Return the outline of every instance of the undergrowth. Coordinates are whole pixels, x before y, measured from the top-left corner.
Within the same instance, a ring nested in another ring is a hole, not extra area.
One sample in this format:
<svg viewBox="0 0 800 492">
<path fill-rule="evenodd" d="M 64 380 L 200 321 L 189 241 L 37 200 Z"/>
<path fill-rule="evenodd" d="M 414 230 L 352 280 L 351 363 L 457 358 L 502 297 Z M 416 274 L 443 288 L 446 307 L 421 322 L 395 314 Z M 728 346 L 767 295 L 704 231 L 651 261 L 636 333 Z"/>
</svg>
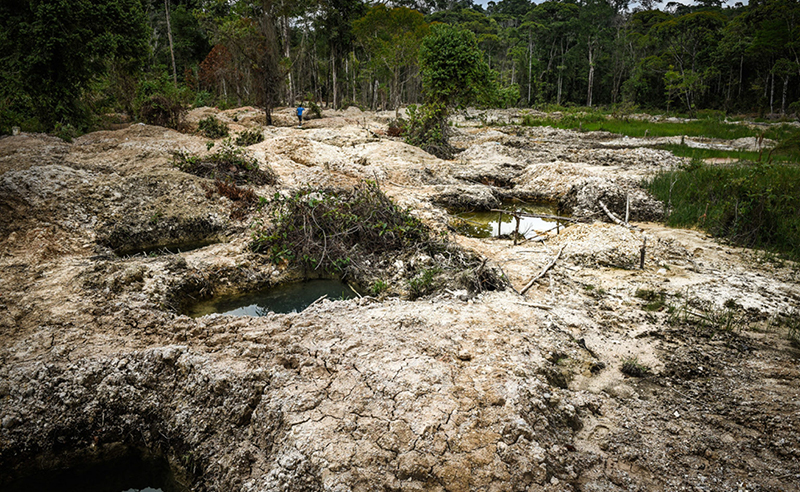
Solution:
<svg viewBox="0 0 800 492">
<path fill-rule="evenodd" d="M 172 163 L 182 171 L 202 177 L 216 179 L 226 182 L 231 182 L 237 185 L 249 184 L 256 185 L 271 185 L 276 184 L 278 179 L 277 175 L 269 165 L 260 165 L 256 159 L 244 150 L 236 147 L 229 139 L 225 139 L 219 146 L 215 153 L 205 156 L 192 155 L 186 152 L 180 151 L 173 155 Z"/>
<path fill-rule="evenodd" d="M 408 120 L 402 123 L 402 133 L 407 143 L 421 148 L 427 152 L 442 159 L 452 159 L 456 149 L 449 142 L 448 136 L 447 115 L 446 107 L 441 103 L 432 103 L 420 106 L 409 105 L 407 109 Z"/>
<path fill-rule="evenodd" d="M 800 259 L 800 166 L 773 163 L 741 164 L 726 166 L 714 166 L 695 161 L 680 169 L 664 171 L 644 183 L 645 187 L 666 205 L 665 223 L 674 227 L 698 227 L 716 236 L 727 239 L 738 245 L 761 248 L 782 253 L 793 259 Z"/>
<path fill-rule="evenodd" d="M 367 285 L 374 293 L 381 293 L 389 288 L 387 272 L 398 259 L 404 259 L 402 271 L 411 279 L 408 285 L 409 296 L 413 298 L 430 293 L 442 285 L 459 281 L 462 287 L 477 291 L 503 288 L 504 281 L 476 257 L 449 244 L 432 234 L 430 230 L 407 210 L 395 205 L 374 182 L 363 182 L 350 189 L 302 189 L 288 196 L 276 194 L 271 208 L 272 224 L 256 223 L 250 249 L 266 255 L 275 265 L 284 263 L 341 277 L 365 278 L 372 277 Z M 435 266 L 417 264 L 411 259 L 425 257 Z"/>
<path fill-rule="evenodd" d="M 212 198 L 214 193 L 227 198 L 232 201 L 230 218 L 236 220 L 242 220 L 248 213 L 257 207 L 260 202 L 258 195 L 250 187 L 239 187 L 234 183 L 216 179 L 213 184 L 203 184 L 203 187 L 206 191 L 206 198 Z"/>
<path fill-rule="evenodd" d="M 256 129 L 246 130 L 238 134 L 235 141 L 236 145 L 241 146 L 248 146 L 256 144 L 262 142 L 264 139 L 264 135 L 262 130 Z"/>
<path fill-rule="evenodd" d="M 212 115 L 200 120 L 198 124 L 198 131 L 206 137 L 214 139 L 226 137 L 229 135 L 228 125 L 221 121 Z"/>
</svg>

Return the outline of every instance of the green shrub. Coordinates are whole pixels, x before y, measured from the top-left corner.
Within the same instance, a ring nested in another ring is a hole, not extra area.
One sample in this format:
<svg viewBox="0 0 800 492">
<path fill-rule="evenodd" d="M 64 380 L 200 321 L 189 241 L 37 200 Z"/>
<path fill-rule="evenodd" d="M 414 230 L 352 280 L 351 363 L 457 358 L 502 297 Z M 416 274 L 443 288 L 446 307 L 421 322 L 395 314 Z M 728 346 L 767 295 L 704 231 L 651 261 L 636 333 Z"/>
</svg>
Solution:
<svg viewBox="0 0 800 492">
<path fill-rule="evenodd" d="M 441 103 L 432 103 L 423 106 L 409 105 L 407 109 L 408 118 L 403 129 L 403 134 L 407 143 L 421 148 L 427 152 L 443 159 L 451 159 L 455 150 L 448 142 L 446 119 L 447 114 L 445 105 Z"/>
<path fill-rule="evenodd" d="M 185 152 L 178 152 L 173 155 L 173 165 L 182 171 L 202 177 L 222 180 L 237 184 L 270 185 L 276 184 L 278 179 L 277 175 L 269 165 L 261 166 L 255 158 L 244 150 L 234 146 L 230 139 L 225 139 L 219 146 L 215 153 L 207 156 L 192 155 Z"/>
<path fill-rule="evenodd" d="M 73 126 L 69 123 L 63 124 L 59 122 L 56 124 L 52 134 L 57 137 L 67 142 L 71 143 L 73 139 L 79 136 L 80 132 Z"/>
<path fill-rule="evenodd" d="M 198 131 L 205 137 L 214 139 L 226 137 L 229 135 L 228 125 L 216 118 L 217 117 L 212 115 L 200 120 L 198 124 Z"/>
<path fill-rule="evenodd" d="M 238 134 L 235 141 L 237 146 L 248 146 L 256 144 L 262 142 L 264 139 L 263 131 L 259 129 L 253 129 L 244 131 Z"/>
<path fill-rule="evenodd" d="M 436 286 L 434 281 L 437 275 L 442 272 L 440 268 L 432 268 L 424 270 L 409 281 L 409 293 L 411 298 L 414 299 L 430 294 L 435 290 Z"/>
<path fill-rule="evenodd" d="M 321 269 L 333 273 L 341 273 L 349 266 L 351 255 L 378 255 L 391 251 L 397 251 L 430 241 L 429 230 L 407 211 L 400 208 L 381 192 L 375 183 L 365 182 L 348 191 L 303 189 L 288 197 L 279 194 L 275 196 L 274 226 L 256 231 L 251 248 L 257 252 L 268 254 L 273 262 L 279 263 L 285 260 L 297 263 L 309 269 Z"/>
</svg>

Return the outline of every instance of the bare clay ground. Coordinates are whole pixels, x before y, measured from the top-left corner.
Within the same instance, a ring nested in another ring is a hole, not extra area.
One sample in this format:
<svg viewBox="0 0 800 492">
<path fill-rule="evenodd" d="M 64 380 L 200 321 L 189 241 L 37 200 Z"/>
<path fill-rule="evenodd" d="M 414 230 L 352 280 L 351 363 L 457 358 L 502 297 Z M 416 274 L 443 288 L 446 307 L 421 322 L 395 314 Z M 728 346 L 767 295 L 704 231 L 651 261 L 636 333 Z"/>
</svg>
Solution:
<svg viewBox="0 0 800 492">
<path fill-rule="evenodd" d="M 241 221 L 231 220 L 229 199 L 205 194 L 200 178 L 180 172 L 169 163 L 172 151 L 206 152 L 206 138 L 143 125 L 85 135 L 70 145 L 48 136 L 24 134 L 0 140 L 0 490 L 24 476 L 110 458 L 122 448 L 144 449 L 167 458 L 178 480 L 191 490 L 449 491 L 800 490 L 800 352 L 787 341 L 787 327 L 778 321 L 800 305 L 797 265 L 717 243 L 699 231 L 668 229 L 654 222 L 663 207 L 639 187 L 642 177 L 681 162 L 666 152 L 629 145 L 617 149 L 616 136 L 513 126 L 481 127 L 480 120 L 514 121 L 514 112 L 456 119 L 454 142 L 465 151 L 445 162 L 382 134 L 394 114 L 363 113 L 353 108 L 293 128 L 289 109 L 276 118 L 288 126 L 264 129 L 265 141 L 248 148 L 257 159 L 278 171 L 280 184 L 255 190 L 266 197 L 302 186 L 350 186 L 369 178 L 435 230 L 504 271 L 513 288 L 474 295 L 448 288 L 416 302 L 393 296 L 321 302 L 300 313 L 237 318 L 217 315 L 194 319 L 179 313 L 191 298 L 270 285 L 297 275 L 249 251 L 250 222 L 269 217 L 257 211 Z M 468 238 L 452 233 L 444 205 L 490 206 L 510 197 L 553 200 L 585 220 L 540 243 Z M 226 112 L 204 107 L 189 115 L 190 122 L 215 113 L 235 130 L 258 127 L 259 113 L 250 107 Z M 606 222 L 599 200 L 620 215 L 629 196 L 636 231 Z M 621 373 L 622 362 L 634 358 L 651 370 L 638 378 Z M 401 266 L 389 265 L 396 292 L 402 293 L 409 281 Z M 516 294 L 562 250 L 558 262 L 523 295 Z M 167 247 L 173 253 L 153 255 L 129 253 L 151 247 Z M 644 270 L 637 269 L 643 236 L 648 237 Z M 648 292 L 664 301 L 656 310 L 646 310 Z M 731 325 L 707 321 L 722 313 L 730 313 Z"/>
</svg>

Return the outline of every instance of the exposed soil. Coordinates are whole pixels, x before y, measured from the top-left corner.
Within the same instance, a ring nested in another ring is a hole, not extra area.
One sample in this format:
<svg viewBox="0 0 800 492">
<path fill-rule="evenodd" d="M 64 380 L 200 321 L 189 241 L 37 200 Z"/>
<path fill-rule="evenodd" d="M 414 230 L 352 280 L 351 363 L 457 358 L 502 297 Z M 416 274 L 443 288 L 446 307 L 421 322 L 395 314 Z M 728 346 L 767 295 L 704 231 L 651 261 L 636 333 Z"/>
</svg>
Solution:
<svg viewBox="0 0 800 492">
<path fill-rule="evenodd" d="M 240 220 L 231 218 L 231 199 L 205 191 L 210 180 L 181 172 L 170 164 L 175 150 L 205 154 L 207 138 L 144 125 L 85 135 L 68 144 L 49 136 L 25 134 L 0 139 L 0 489 L 28 475 L 107 459 L 120 449 L 143 449 L 168 461 L 176 478 L 190 490 L 329 491 L 545 491 L 701 490 L 800 491 L 800 351 L 789 342 L 781 315 L 798 314 L 800 268 L 794 264 L 718 243 L 699 231 L 671 229 L 656 224 L 664 206 L 640 188 L 641 179 L 682 161 L 667 152 L 646 148 L 647 138 L 618 147 L 619 135 L 482 124 L 516 122 L 515 111 L 469 112 L 456 118 L 454 145 L 465 150 L 447 162 L 383 134 L 395 113 L 364 113 L 353 108 L 294 126 L 288 109 L 285 126 L 264 129 L 265 141 L 247 148 L 262 165 L 272 165 L 279 184 L 254 188 L 265 199 L 303 186 L 350 187 L 368 178 L 433 229 L 504 272 L 514 289 L 471 295 L 465 290 L 443 289 L 416 301 L 387 295 L 342 301 L 324 300 L 299 313 L 240 318 L 216 315 L 193 319 L 179 313 L 196 298 L 269 286 L 299 275 L 249 250 L 251 223 L 269 216 L 255 207 Z M 452 233 L 444 206 L 487 209 L 508 198 L 550 200 L 583 221 L 542 242 L 466 238 Z M 190 123 L 214 113 L 238 132 L 264 123 L 254 108 L 225 111 L 202 107 L 189 114 Z M 436 262 L 435 258 L 400 257 L 385 264 L 396 292 L 403 293 L 411 261 Z M 622 218 L 629 198 L 634 231 L 610 222 L 599 202 Z M 517 293 L 562 251 L 557 263 L 522 296 Z M 619 370 L 626 360 L 647 368 L 642 377 L 627 376 Z M 639 270 L 641 247 L 646 236 L 645 266 Z"/>
</svg>

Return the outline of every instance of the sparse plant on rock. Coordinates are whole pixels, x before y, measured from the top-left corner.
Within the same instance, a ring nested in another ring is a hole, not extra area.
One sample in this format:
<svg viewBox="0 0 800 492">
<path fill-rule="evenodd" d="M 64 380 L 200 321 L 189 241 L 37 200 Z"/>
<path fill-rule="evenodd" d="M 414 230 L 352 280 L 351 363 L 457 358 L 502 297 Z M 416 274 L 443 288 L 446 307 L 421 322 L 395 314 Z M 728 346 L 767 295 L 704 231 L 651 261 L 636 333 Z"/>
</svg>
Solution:
<svg viewBox="0 0 800 492">
<path fill-rule="evenodd" d="M 226 137 L 230 134 L 227 125 L 212 115 L 200 120 L 198 124 L 198 131 L 207 138 L 212 138 L 214 139 Z"/>
<path fill-rule="evenodd" d="M 261 142 L 265 139 L 263 133 L 260 129 L 253 129 L 244 131 L 238 134 L 235 141 L 237 146 L 248 146 L 256 144 Z"/>
<path fill-rule="evenodd" d="M 220 145 L 215 153 L 207 156 L 192 155 L 181 151 L 173 155 L 173 165 L 177 167 L 182 171 L 202 177 L 216 179 L 233 182 L 237 185 L 249 184 L 256 185 L 272 185 L 277 183 L 278 179 L 277 175 L 268 164 L 260 165 L 256 159 L 246 151 L 235 146 L 230 139 L 226 139 Z"/>
<path fill-rule="evenodd" d="M 649 367 L 641 363 L 638 359 L 638 357 L 631 357 L 623 360 L 620 370 L 622 373 L 634 377 L 644 377 L 650 375 L 652 371 Z"/>
</svg>

